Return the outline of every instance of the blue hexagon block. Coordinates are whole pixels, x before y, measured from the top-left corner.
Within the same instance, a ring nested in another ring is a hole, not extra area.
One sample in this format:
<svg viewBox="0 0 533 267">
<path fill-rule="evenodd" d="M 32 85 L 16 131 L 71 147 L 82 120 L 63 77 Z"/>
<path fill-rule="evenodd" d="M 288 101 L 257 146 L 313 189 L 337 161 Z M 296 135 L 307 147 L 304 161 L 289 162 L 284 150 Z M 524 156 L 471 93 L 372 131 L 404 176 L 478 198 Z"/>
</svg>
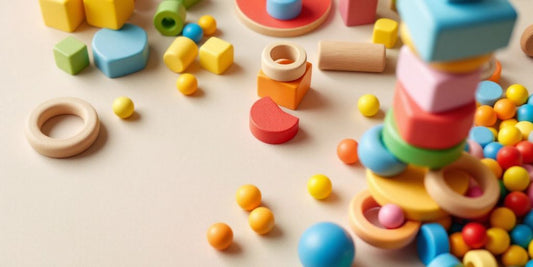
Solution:
<svg viewBox="0 0 533 267">
<path fill-rule="evenodd" d="M 398 0 L 397 7 L 403 21 L 408 27 L 413 43 L 422 59 L 427 62 L 438 61 L 450 61 L 477 56 L 490 53 L 500 48 L 507 46 L 518 15 L 512 5 L 506 0 L 449 1 L 443 0 Z"/>
<path fill-rule="evenodd" d="M 103 29 L 97 32 L 93 37 L 92 46 L 95 65 L 108 77 L 113 78 L 124 76 L 144 69 L 147 63 L 149 56 L 149 51 L 148 38 L 146 32 L 140 27 L 130 24 L 126 24 L 119 30 Z"/>
</svg>

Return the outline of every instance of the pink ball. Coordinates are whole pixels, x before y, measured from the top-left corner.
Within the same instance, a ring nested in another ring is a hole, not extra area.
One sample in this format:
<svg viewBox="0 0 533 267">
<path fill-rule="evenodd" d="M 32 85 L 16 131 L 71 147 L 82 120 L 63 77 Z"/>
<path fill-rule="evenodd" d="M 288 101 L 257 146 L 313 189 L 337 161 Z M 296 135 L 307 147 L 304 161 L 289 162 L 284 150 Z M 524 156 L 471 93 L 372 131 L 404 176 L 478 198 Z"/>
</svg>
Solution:
<svg viewBox="0 0 533 267">
<path fill-rule="evenodd" d="M 469 153 L 473 156 L 479 159 L 483 159 L 484 157 L 483 148 L 476 142 L 472 140 L 468 139 L 467 142 L 469 146 Z"/>
<path fill-rule="evenodd" d="M 478 186 L 471 186 L 473 187 L 469 187 L 467 193 L 466 191 L 466 196 L 472 198 L 476 198 L 483 195 L 483 193 L 482 189 Z"/>
<path fill-rule="evenodd" d="M 378 215 L 378 220 L 381 225 L 388 229 L 393 229 L 398 228 L 403 225 L 405 221 L 405 217 L 403 211 L 398 205 L 392 204 L 386 204 L 380 208 Z"/>
</svg>

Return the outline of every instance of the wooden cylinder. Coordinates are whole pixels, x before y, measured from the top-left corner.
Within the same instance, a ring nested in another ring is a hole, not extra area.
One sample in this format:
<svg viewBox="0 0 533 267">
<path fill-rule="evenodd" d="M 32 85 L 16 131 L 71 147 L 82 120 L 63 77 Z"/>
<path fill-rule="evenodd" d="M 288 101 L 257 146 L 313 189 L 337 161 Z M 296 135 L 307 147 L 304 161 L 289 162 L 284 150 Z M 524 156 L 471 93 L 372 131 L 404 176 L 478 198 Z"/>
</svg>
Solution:
<svg viewBox="0 0 533 267">
<path fill-rule="evenodd" d="M 322 70 L 358 71 L 359 72 L 383 72 L 386 64 L 386 50 L 384 44 L 363 43 L 332 41 L 320 41 L 318 48 L 318 68 Z"/>
</svg>

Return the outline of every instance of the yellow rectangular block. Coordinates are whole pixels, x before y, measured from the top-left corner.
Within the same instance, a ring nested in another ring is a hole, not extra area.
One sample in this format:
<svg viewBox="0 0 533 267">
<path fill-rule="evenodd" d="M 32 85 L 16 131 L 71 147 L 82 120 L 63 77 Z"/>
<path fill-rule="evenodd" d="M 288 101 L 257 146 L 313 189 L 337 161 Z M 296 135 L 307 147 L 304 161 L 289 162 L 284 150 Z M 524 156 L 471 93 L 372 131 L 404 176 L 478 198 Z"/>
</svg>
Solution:
<svg viewBox="0 0 533 267">
<path fill-rule="evenodd" d="M 113 29 L 115 30 L 120 29 L 129 18 L 134 10 L 134 0 L 83 0 L 85 8 L 85 12 L 87 17 L 87 24 L 97 27 Z"/>
<path fill-rule="evenodd" d="M 386 48 L 393 48 L 397 40 L 398 36 L 398 22 L 390 19 L 384 18 L 377 20 L 374 26 L 373 34 L 372 38 L 372 42 L 378 44 L 384 44 Z"/>
<path fill-rule="evenodd" d="M 200 47 L 199 52 L 199 58 L 201 66 L 212 73 L 219 74 L 223 73 L 227 69 L 232 65 L 234 56 L 234 49 L 232 44 L 221 39 L 216 37 L 211 37 Z"/>
<path fill-rule="evenodd" d="M 39 0 L 40 5 L 43 18 L 46 26 L 68 32 L 72 32 L 83 22 L 85 18 L 85 14 L 83 4 L 83 0 Z"/>
</svg>

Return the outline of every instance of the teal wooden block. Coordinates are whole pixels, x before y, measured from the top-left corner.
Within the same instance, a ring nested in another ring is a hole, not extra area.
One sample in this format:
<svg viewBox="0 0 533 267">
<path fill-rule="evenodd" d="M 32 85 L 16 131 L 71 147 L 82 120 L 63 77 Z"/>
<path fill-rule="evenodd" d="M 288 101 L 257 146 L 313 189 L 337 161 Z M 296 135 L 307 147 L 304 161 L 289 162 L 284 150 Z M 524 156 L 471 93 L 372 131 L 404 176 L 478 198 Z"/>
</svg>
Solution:
<svg viewBox="0 0 533 267">
<path fill-rule="evenodd" d="M 69 36 L 58 43 L 54 47 L 54 56 L 57 67 L 61 69 L 70 74 L 74 75 L 80 72 L 90 64 L 88 55 L 87 46 L 82 42 L 73 37 Z"/>
<path fill-rule="evenodd" d="M 506 0 L 449 1 L 443 0 L 398 0 L 397 7 L 400 15 L 408 28 L 413 42 L 421 58 L 426 62 L 439 61 L 450 61 L 472 57 L 490 53 L 500 48 L 507 46 L 513 30 L 517 16 L 516 12 L 512 5 Z"/>
</svg>

